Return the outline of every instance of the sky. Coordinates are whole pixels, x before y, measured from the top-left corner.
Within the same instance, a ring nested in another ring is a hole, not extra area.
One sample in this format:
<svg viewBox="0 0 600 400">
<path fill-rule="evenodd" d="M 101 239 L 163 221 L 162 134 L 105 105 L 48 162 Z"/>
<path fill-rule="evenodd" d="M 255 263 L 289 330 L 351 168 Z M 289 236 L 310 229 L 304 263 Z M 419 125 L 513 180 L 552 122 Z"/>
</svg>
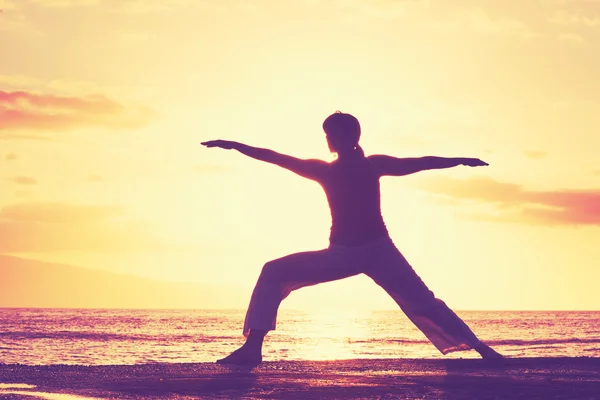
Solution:
<svg viewBox="0 0 600 400">
<path fill-rule="evenodd" d="M 460 167 L 382 179 L 382 211 L 392 239 L 427 285 L 452 308 L 467 310 L 600 310 L 597 283 L 600 279 L 600 74 L 600 0 L 329 0 L 203 0 L 0 0 L 0 254 L 168 281 L 239 285 L 249 296 L 264 263 L 290 253 L 327 247 L 330 217 L 324 193 L 316 183 L 229 150 L 203 148 L 199 142 L 214 139 L 234 140 L 300 157 L 332 160 L 320 125 L 336 109 L 351 113 L 362 122 L 361 144 L 366 153 L 405 156 L 479 157 L 491 165 L 480 168 Z M 296 292 L 285 303 L 315 308 L 327 303 L 344 308 L 344 298 L 359 297 L 365 309 L 395 308 L 393 302 L 368 278 L 361 276 Z"/>
</svg>

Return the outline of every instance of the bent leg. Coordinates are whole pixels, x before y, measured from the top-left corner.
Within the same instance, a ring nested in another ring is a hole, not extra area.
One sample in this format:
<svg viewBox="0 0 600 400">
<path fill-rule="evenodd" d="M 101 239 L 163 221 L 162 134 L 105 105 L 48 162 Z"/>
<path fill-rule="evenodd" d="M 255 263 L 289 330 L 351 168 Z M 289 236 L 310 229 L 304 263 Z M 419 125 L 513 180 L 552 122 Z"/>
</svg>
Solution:
<svg viewBox="0 0 600 400">
<path fill-rule="evenodd" d="M 366 273 L 391 296 L 407 316 L 426 336 L 443 355 L 455 351 L 474 349 L 481 346 L 481 342 L 463 321 L 441 300 L 436 298 L 433 292 L 429 290 L 407 261 L 391 242 L 385 248 L 380 251 L 376 264 L 368 268 Z"/>
<path fill-rule="evenodd" d="M 290 255 L 268 262 L 264 266 L 252 294 L 243 329 L 244 336 L 248 336 L 250 330 L 256 330 L 267 331 L 275 329 L 278 308 L 282 300 L 286 298 L 292 291 L 303 287 L 340 279 L 356 275 L 362 272 L 357 262 L 347 252 L 335 247 L 317 251 L 302 252 Z"/>
<path fill-rule="evenodd" d="M 251 366 L 258 365 L 262 360 L 262 345 L 263 339 L 267 332 L 275 329 L 277 312 L 280 302 L 294 290 L 307 286 L 348 277 L 360 273 L 356 259 L 352 257 L 348 251 L 337 247 L 331 247 L 326 250 L 298 253 L 265 263 L 253 292 L 245 319 L 243 332 L 247 339 L 246 343 L 228 356 L 217 361 L 217 363 Z"/>
</svg>

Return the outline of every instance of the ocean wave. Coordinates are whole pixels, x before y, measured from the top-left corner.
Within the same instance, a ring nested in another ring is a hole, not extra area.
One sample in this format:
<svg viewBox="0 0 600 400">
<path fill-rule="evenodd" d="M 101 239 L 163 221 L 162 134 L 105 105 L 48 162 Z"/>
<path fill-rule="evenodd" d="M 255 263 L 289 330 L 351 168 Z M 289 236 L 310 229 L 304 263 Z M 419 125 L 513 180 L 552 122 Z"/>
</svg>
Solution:
<svg viewBox="0 0 600 400">
<path fill-rule="evenodd" d="M 557 338 L 535 339 L 530 340 L 514 339 L 485 340 L 485 343 L 491 346 L 537 346 L 563 344 L 574 344 L 578 343 L 585 344 L 600 344 L 600 337 L 596 338 Z M 383 343 L 386 344 L 392 344 L 396 343 L 401 344 L 426 344 L 431 343 L 426 339 L 421 340 L 401 339 L 379 338 L 375 338 L 373 339 L 355 340 L 351 339 L 347 339 L 347 343 L 366 344 L 370 343 L 377 344 Z"/>
<path fill-rule="evenodd" d="M 189 342 L 208 343 L 217 341 L 237 339 L 239 336 L 214 336 L 192 335 L 173 335 L 165 334 L 161 335 L 143 334 L 126 334 L 99 332 L 65 331 L 43 332 L 34 332 L 17 331 L 13 332 L 0 332 L 0 339 L 5 340 L 31 340 L 42 339 L 65 340 L 84 340 L 105 342 L 110 341 L 150 341 L 171 342 L 175 343 L 180 342 Z"/>
<path fill-rule="evenodd" d="M 82 331 L 73 331 L 64 330 L 60 331 L 24 331 L 0 332 L 0 343 L 34 340 L 75 340 L 101 342 L 119 341 L 124 342 L 150 342 L 162 345 L 181 343 L 210 343 L 232 341 L 239 341 L 240 335 L 226 335 L 180 334 L 174 334 L 170 332 L 152 333 L 129 333 Z M 492 340 L 485 340 L 485 343 L 491 346 L 513 346 L 520 347 L 566 345 L 581 344 L 600 345 L 600 337 L 569 337 L 565 338 L 554 338 L 522 339 L 512 338 Z M 355 339 L 348 337 L 344 341 L 349 344 L 368 345 L 391 345 L 395 344 L 406 345 L 423 345 L 431 343 L 426 338 L 420 339 L 388 338 L 367 338 Z M 291 339 L 280 335 L 273 339 L 277 342 Z M 307 340 L 302 337 L 300 341 Z"/>
<path fill-rule="evenodd" d="M 596 338 L 563 338 L 565 339 L 558 338 L 536 339 L 531 340 L 509 339 L 495 340 L 485 341 L 485 343 L 492 346 L 495 345 L 506 345 L 523 346 L 542 345 L 565 344 L 576 344 L 574 343 L 591 344 L 600 343 L 600 337 Z"/>
<path fill-rule="evenodd" d="M 363 339 L 365 340 L 357 339 L 358 340 L 351 339 L 347 339 L 346 342 L 349 343 L 363 344 L 376 343 L 395 344 L 393 343 L 406 344 L 422 344 L 431 343 L 425 339 L 421 340 L 401 339 L 395 339 L 383 338 L 381 339 L 377 338 L 375 339 Z"/>
</svg>

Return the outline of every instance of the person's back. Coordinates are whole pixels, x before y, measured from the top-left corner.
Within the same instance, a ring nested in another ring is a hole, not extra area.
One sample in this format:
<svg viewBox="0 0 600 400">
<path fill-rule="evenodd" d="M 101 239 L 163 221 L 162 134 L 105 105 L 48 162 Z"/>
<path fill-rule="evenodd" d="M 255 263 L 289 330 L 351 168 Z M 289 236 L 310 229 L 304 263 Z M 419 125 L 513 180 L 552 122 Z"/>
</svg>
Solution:
<svg viewBox="0 0 600 400">
<path fill-rule="evenodd" d="M 337 160 L 330 164 L 329 173 L 324 181 L 320 182 L 326 193 L 331 213 L 332 221 L 330 240 L 332 244 L 351 246 L 357 246 L 374 239 L 388 235 L 381 213 L 380 200 L 380 191 L 379 178 L 368 158 L 358 156 L 351 160 Z"/>
</svg>

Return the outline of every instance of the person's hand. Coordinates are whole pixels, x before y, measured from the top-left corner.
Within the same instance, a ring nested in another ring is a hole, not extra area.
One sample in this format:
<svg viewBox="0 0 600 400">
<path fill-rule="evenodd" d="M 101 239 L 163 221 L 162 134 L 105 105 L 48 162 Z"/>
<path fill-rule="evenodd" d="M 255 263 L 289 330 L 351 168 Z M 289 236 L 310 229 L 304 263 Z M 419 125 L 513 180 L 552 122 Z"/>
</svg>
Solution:
<svg viewBox="0 0 600 400">
<path fill-rule="evenodd" d="M 209 148 L 216 147 L 225 149 L 229 150 L 234 148 L 237 143 L 233 141 L 221 140 L 212 140 L 210 141 L 202 142 L 201 144 Z"/>
<path fill-rule="evenodd" d="M 464 159 L 463 160 L 462 165 L 473 167 L 480 166 L 488 166 L 489 164 L 479 159 L 473 158 L 466 158 Z"/>
</svg>

